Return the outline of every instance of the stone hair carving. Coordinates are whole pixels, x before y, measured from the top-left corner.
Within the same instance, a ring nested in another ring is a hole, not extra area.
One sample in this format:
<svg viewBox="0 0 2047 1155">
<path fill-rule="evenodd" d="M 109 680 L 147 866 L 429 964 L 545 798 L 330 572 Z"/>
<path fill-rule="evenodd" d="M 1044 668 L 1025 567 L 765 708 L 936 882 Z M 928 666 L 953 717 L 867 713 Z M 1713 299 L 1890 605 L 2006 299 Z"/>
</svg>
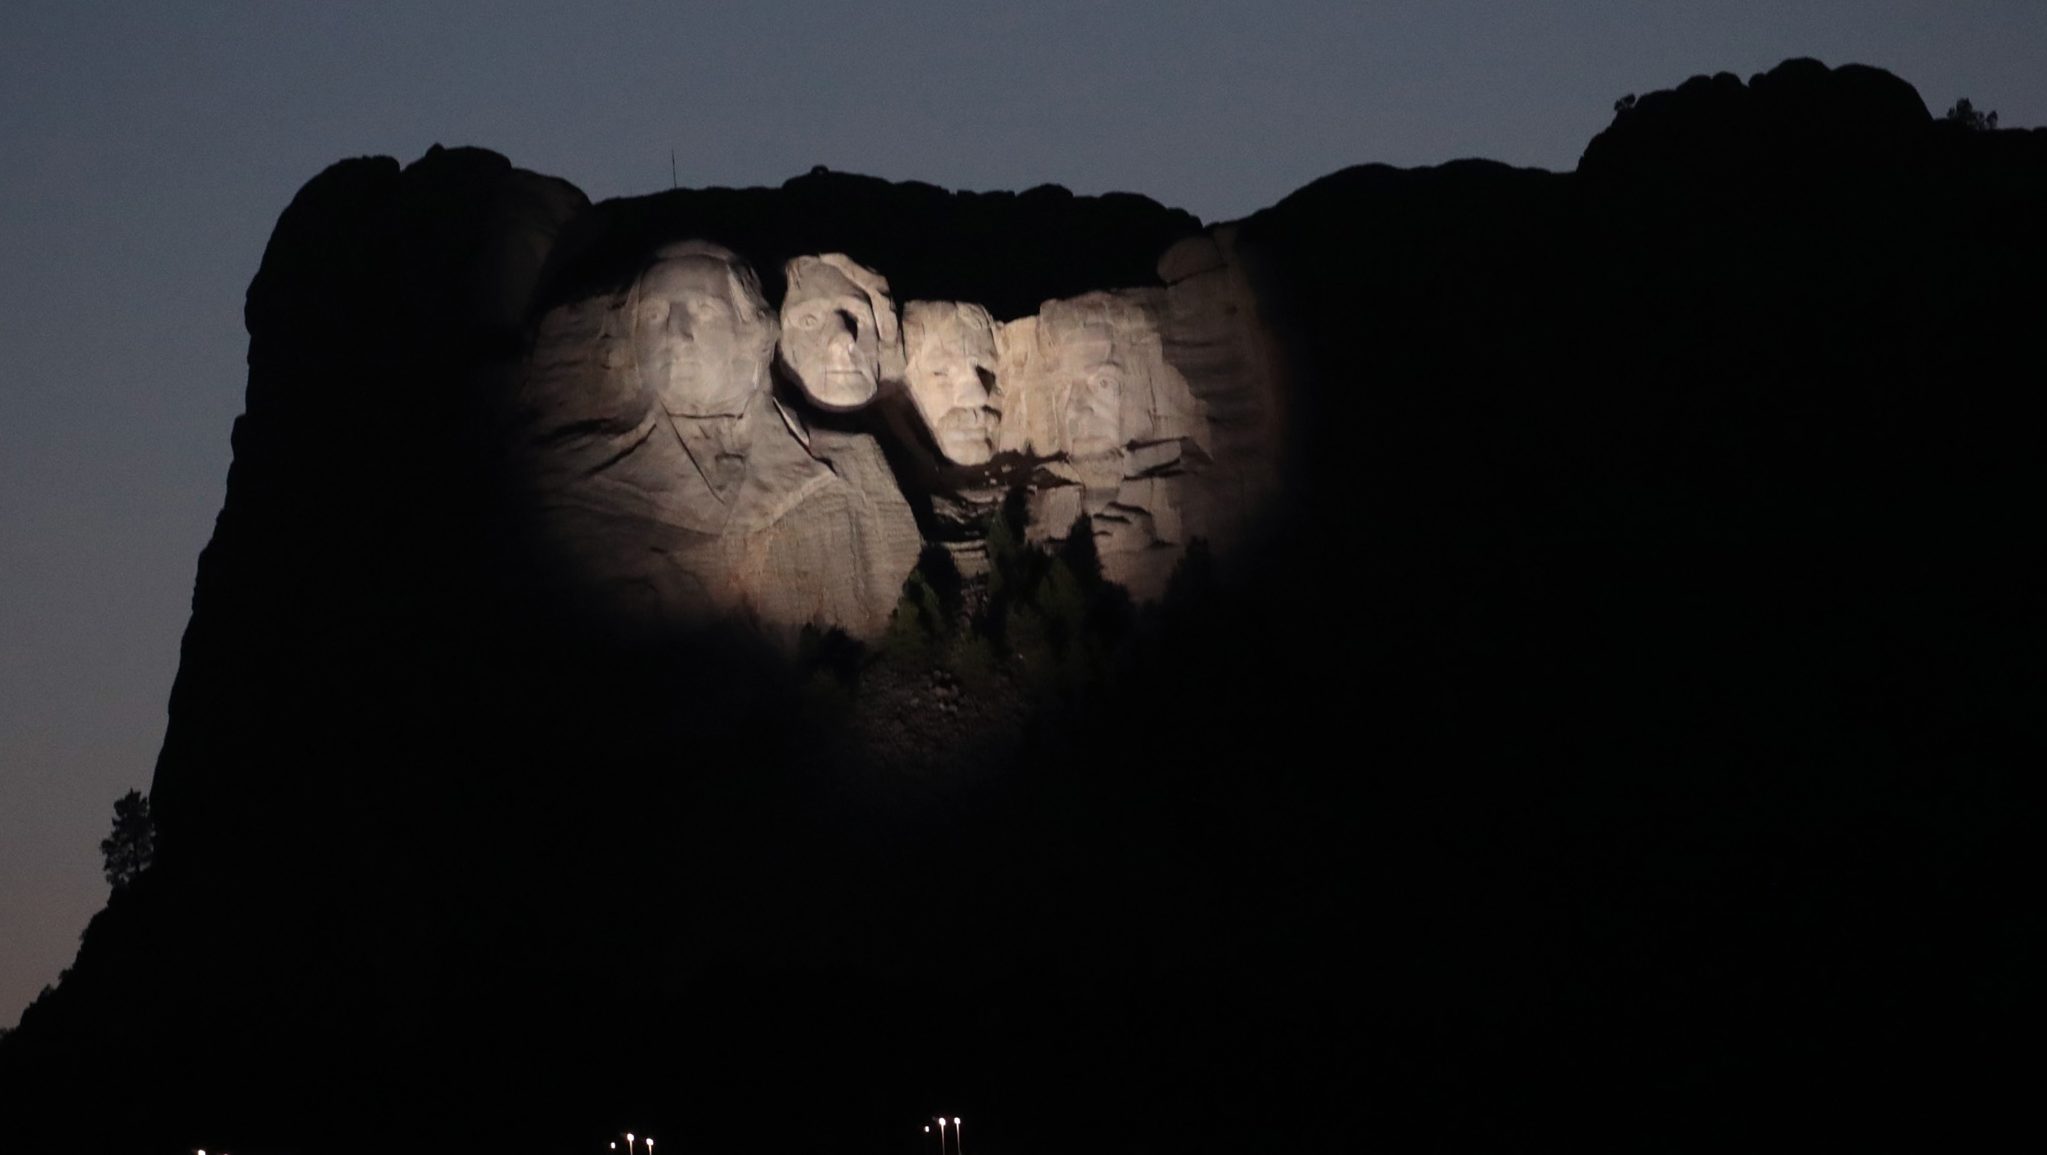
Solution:
<svg viewBox="0 0 2047 1155">
<path fill-rule="evenodd" d="M 840 253 L 796 257 L 786 264 L 787 290 L 781 309 L 782 335 L 779 348 L 782 365 L 812 402 L 833 411 L 861 408 L 875 397 L 882 381 L 901 380 L 904 364 L 902 338 L 886 279 Z"/>
<path fill-rule="evenodd" d="M 972 466 L 987 463 L 995 454 L 1002 418 L 1003 402 L 995 324 L 986 309 L 978 305 L 953 302 L 911 301 L 904 305 L 903 327 L 907 352 L 905 376 L 914 406 L 943 455 L 954 464 Z"/>
</svg>

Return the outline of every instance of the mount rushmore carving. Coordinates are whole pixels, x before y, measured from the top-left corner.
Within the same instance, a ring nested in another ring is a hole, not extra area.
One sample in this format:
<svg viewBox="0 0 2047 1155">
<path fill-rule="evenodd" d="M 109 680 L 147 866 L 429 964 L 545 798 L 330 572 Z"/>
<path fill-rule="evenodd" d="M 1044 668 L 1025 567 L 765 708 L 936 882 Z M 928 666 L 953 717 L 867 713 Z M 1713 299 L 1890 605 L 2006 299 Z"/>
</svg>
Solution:
<svg viewBox="0 0 2047 1155">
<path fill-rule="evenodd" d="M 1090 526 L 1105 574 L 1141 599 L 1157 597 L 1189 542 L 1200 537 L 1225 550 L 1244 536 L 1274 486 L 1278 366 L 1225 229 L 1175 244 L 1159 263 L 1162 286 L 1093 290 L 1003 322 L 978 301 L 893 300 L 887 275 L 838 252 L 801 255 L 785 262 L 780 304 L 770 304 L 757 271 L 733 251 L 704 239 L 658 245 L 625 288 L 591 291 L 547 310 L 515 379 L 513 449 L 529 504 L 527 540 L 565 593 L 633 624 L 692 623 L 738 614 L 779 632 L 814 624 L 869 636 L 883 627 L 932 527 L 945 522 L 970 565 L 976 531 L 1015 489 L 1023 490 L 1031 542 L 1060 543 L 1079 525 Z M 919 487 L 931 527 L 920 527 L 905 481 Z M 871 422 L 862 411 L 890 407 L 911 421 Z"/>
</svg>

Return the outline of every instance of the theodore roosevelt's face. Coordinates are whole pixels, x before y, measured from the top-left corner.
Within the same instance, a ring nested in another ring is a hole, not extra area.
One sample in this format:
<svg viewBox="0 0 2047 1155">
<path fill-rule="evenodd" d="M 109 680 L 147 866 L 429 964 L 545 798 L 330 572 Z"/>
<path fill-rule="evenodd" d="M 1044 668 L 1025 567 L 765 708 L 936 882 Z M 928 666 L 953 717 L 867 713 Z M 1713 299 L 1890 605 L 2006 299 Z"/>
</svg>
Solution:
<svg viewBox="0 0 2047 1155">
<path fill-rule="evenodd" d="M 752 291 L 728 261 L 706 254 L 693 254 L 658 261 L 642 275 L 634 315 L 633 347 L 642 378 L 672 415 L 717 416 L 738 414 L 765 384 L 765 362 L 770 326 L 764 302 L 748 297 Z"/>
<path fill-rule="evenodd" d="M 993 458 L 1001 416 L 1001 400 L 996 376 L 997 356 L 992 321 L 980 306 L 913 301 L 905 307 L 904 330 L 908 351 L 906 376 L 913 402 L 945 458 L 959 465 L 981 465 Z"/>
</svg>

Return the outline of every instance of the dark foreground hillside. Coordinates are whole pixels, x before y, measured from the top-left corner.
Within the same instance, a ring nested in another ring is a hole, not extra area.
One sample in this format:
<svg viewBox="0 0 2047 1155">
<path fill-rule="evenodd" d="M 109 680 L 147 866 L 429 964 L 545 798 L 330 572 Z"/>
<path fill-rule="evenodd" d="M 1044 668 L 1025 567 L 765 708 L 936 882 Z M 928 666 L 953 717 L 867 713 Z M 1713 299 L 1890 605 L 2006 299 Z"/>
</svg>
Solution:
<svg viewBox="0 0 2047 1155">
<path fill-rule="evenodd" d="M 1282 335 L 1296 384 L 1287 504 L 1258 558 L 1185 565 L 1162 604 L 1134 608 L 1091 580 L 1087 556 L 1014 555 L 1001 592 L 863 652 L 818 639 L 793 660 L 744 629 L 600 644 L 501 580 L 473 412 L 525 317 L 449 316 L 434 286 L 474 275 L 511 169 L 486 153 L 347 163 L 314 180 L 283 217 L 250 296 L 251 384 L 226 506 L 202 567 L 155 795 L 162 822 L 159 862 L 92 922 L 75 966 L 0 1046 L 0 1149 L 57 1150 L 88 1125 L 103 1150 L 334 1151 L 461 1141 L 477 1149 L 591 1151 L 628 1126 L 676 1148 L 915 1151 L 935 1110 L 967 1118 L 980 1155 L 1046 1151 L 1598 1146 L 1707 1150 L 1738 1142 L 1962 1139 L 2019 1112 L 2035 996 L 2039 909 L 2022 883 L 2043 744 L 2041 291 L 2047 134 L 1936 122 L 1907 84 L 1878 71 L 1792 62 L 1749 82 L 1703 77 L 1623 111 L 1569 175 L 1475 163 L 1334 173 L 1242 223 L 1267 322 Z M 1017 301 L 1138 281 L 1192 220 L 1136 198 L 986 197 L 817 174 L 780 189 L 676 194 L 589 208 L 565 185 L 542 207 L 570 256 L 526 275 L 534 300 L 615 260 L 607 246 L 678 222 L 744 251 L 893 247 L 934 289 Z"/>
</svg>

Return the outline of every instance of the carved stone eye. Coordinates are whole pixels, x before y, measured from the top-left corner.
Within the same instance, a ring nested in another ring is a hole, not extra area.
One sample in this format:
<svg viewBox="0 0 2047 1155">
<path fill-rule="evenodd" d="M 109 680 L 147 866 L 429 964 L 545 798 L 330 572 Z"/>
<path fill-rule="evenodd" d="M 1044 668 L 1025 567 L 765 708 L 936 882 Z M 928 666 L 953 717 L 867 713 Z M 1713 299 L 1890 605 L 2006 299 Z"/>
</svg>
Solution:
<svg viewBox="0 0 2047 1155">
<path fill-rule="evenodd" d="M 664 323 L 669 315 L 669 304 L 666 300 L 654 299 L 643 302 L 640 311 L 640 315 L 642 323 L 649 326 L 655 326 Z"/>
<path fill-rule="evenodd" d="M 816 330 L 819 326 L 822 320 L 816 312 L 807 312 L 800 315 L 797 319 L 798 327 L 805 330 Z"/>
</svg>

